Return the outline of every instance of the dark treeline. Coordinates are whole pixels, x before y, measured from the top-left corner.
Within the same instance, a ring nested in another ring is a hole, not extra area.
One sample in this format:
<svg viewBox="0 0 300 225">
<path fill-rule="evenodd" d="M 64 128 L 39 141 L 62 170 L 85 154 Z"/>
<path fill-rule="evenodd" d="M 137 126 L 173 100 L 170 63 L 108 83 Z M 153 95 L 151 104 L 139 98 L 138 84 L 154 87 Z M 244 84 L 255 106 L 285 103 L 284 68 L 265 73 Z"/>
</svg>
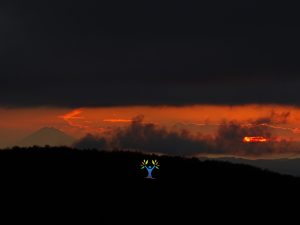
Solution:
<svg viewBox="0 0 300 225">
<path fill-rule="evenodd" d="M 121 204 L 134 204 L 134 207 L 163 207 L 171 201 L 179 202 L 172 206 L 176 207 L 182 199 L 187 204 L 199 204 L 199 207 L 219 207 L 215 210 L 225 210 L 228 204 L 234 203 L 236 208 L 249 203 L 265 204 L 274 198 L 282 200 L 297 193 L 300 186 L 300 179 L 295 177 L 275 173 L 250 166 L 213 160 L 201 161 L 195 158 L 185 158 L 173 156 L 161 156 L 136 152 L 112 151 L 78 150 L 65 147 L 45 147 L 19 148 L 0 150 L 0 163 L 1 179 L 0 192 L 1 202 L 10 205 L 27 208 L 29 203 L 40 209 L 54 207 L 63 209 L 70 208 L 79 211 L 99 210 L 108 204 L 113 204 L 112 211 Z M 160 169 L 153 170 L 153 175 L 156 179 L 145 179 L 147 171 L 141 169 L 140 165 L 143 159 L 157 159 L 160 165 Z M 132 209 L 130 205 L 123 209 Z M 96 216 L 101 211 L 97 211 Z"/>
<path fill-rule="evenodd" d="M 74 185 L 73 189 L 83 185 L 85 189 L 96 188 L 110 188 L 111 184 L 115 184 L 131 187 L 137 185 L 139 189 L 146 188 L 147 184 L 154 185 L 160 189 L 172 187 L 172 189 L 181 188 L 188 190 L 200 188 L 211 188 L 216 186 L 224 188 L 236 185 L 240 187 L 253 187 L 257 185 L 262 189 L 272 184 L 281 184 L 287 182 L 300 183 L 300 179 L 286 175 L 281 175 L 276 173 L 246 165 L 236 164 L 214 160 L 200 161 L 195 158 L 186 158 L 175 156 L 160 156 L 153 154 L 146 154 L 138 152 L 116 151 L 79 150 L 66 147 L 40 147 L 22 148 L 17 147 L 0 151 L 0 167 L 2 176 L 2 180 L 8 179 L 14 182 L 19 182 L 22 187 L 26 182 L 26 185 L 45 184 L 52 186 Z M 158 179 L 152 180 L 148 180 L 144 178 L 147 174 L 147 170 L 141 170 L 140 165 L 143 159 L 149 159 L 149 164 L 152 159 L 157 159 L 161 165 L 159 170 L 153 170 L 153 176 Z"/>
</svg>

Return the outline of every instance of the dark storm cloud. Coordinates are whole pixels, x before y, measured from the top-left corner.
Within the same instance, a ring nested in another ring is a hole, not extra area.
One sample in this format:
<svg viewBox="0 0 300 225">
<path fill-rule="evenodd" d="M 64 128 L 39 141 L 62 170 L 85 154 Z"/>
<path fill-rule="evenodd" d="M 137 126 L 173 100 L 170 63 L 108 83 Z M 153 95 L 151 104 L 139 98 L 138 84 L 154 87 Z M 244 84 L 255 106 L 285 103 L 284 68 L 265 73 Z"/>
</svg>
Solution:
<svg viewBox="0 0 300 225">
<path fill-rule="evenodd" d="M 80 140 L 74 143 L 74 147 L 75 146 L 80 149 L 95 149 L 93 148 L 100 149 L 105 149 L 109 148 L 108 143 L 106 139 L 102 137 L 97 137 L 91 134 L 88 134 Z"/>
<path fill-rule="evenodd" d="M 142 115 L 134 118 L 129 127 L 116 129 L 106 137 L 99 137 L 88 135 L 82 139 L 75 143 L 74 147 L 82 149 L 115 149 L 151 152 L 155 152 L 174 155 L 192 155 L 200 153 L 213 154 L 233 154 L 243 156 L 257 156 L 278 153 L 287 153 L 295 150 L 290 148 L 290 145 L 284 141 L 280 142 L 256 143 L 243 143 L 242 139 L 246 136 L 261 136 L 272 139 L 270 127 L 261 126 L 245 127 L 241 123 L 233 121 L 223 122 L 216 133 L 215 137 L 206 137 L 199 135 L 194 135 L 184 130 L 180 132 L 176 131 L 168 130 L 157 125 L 149 123 L 144 123 Z"/>
<path fill-rule="evenodd" d="M 259 126 L 249 127 L 245 127 L 241 124 L 237 122 L 232 121 L 228 122 L 224 122 L 219 128 L 216 135 L 216 138 L 213 144 L 215 148 L 220 150 L 225 153 L 241 155 L 261 155 L 271 153 L 275 153 L 276 149 L 273 143 L 252 143 L 246 144 L 242 142 L 243 138 L 247 136 L 259 136 L 267 138 L 271 137 L 270 129 L 267 127 Z"/>
<path fill-rule="evenodd" d="M 143 116 L 136 116 L 133 120 L 129 127 L 116 129 L 111 135 L 105 139 L 102 137 L 95 137 L 88 135 L 76 143 L 75 144 L 75 148 L 85 149 L 89 149 L 93 148 L 100 149 L 105 149 L 105 147 L 112 149 L 132 150 L 136 150 L 150 152 L 156 152 L 168 154 L 181 155 L 189 155 L 195 153 L 199 151 L 207 150 L 209 148 L 207 142 L 197 140 L 195 136 L 191 135 L 189 132 L 185 131 L 180 132 L 170 131 L 167 130 L 151 123 L 143 123 Z M 106 143 L 106 145 L 102 144 Z"/>
<path fill-rule="evenodd" d="M 266 124 L 274 124 L 272 125 L 279 124 L 286 124 L 289 117 L 291 113 L 289 112 L 276 113 L 276 112 L 272 110 L 269 116 L 259 118 L 254 121 L 250 121 L 255 125 Z"/>
<path fill-rule="evenodd" d="M 229 104 L 262 103 L 300 104 L 299 97 L 300 80 L 297 76 L 300 70 L 299 61 L 300 40 L 298 7 L 275 1 L 207 1 L 196 5 L 175 1 L 170 3 L 139 1 L 134 3 L 125 1 L 106 3 L 99 1 L 69 1 L 63 0 L 56 3 L 49 1 L 2 1 L 0 5 L 0 50 L 0 106 L 34 106 L 47 105 L 76 107 L 83 106 L 128 105 L 149 105 L 166 104 L 175 105 L 207 103 Z"/>
</svg>

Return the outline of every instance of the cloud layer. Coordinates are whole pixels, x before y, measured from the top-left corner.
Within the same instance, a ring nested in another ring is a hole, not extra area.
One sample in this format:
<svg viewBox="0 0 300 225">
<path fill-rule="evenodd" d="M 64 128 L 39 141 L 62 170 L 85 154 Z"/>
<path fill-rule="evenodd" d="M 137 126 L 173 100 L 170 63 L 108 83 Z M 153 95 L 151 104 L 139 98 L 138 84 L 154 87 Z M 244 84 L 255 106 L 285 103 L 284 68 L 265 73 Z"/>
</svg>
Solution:
<svg viewBox="0 0 300 225">
<path fill-rule="evenodd" d="M 199 2 L 195 5 L 185 4 L 181 1 L 173 1 L 169 4 L 142 1 L 131 3 L 123 1 L 111 3 L 105 3 L 101 1 L 69 1 L 63 0 L 58 3 L 51 1 L 31 1 L 26 3 L 19 1 L 1 2 L 0 17 L 1 38 L 0 45 L 0 106 L 25 107 L 47 105 L 65 107 L 125 105 L 182 105 L 208 103 L 215 104 L 273 103 L 300 105 L 300 99 L 298 93 L 300 86 L 299 71 L 300 34 L 298 29 L 300 18 L 297 8 L 283 3 L 277 4 L 273 1 L 271 5 L 266 1 L 232 1 L 213 1 Z"/>
<path fill-rule="evenodd" d="M 131 124 L 127 127 L 117 129 L 107 137 L 97 137 L 92 135 L 88 135 L 76 143 L 74 146 L 83 149 L 89 149 L 93 148 L 100 149 L 117 149 L 154 152 L 177 155 L 195 155 L 200 153 L 207 154 L 225 154 L 245 156 L 261 156 L 271 154 L 287 153 L 294 150 L 290 148 L 290 145 L 284 141 L 276 142 L 274 141 L 266 143 L 243 143 L 242 141 L 245 136 L 262 136 L 272 139 L 270 128 L 266 126 L 257 126 L 247 127 L 240 123 L 234 121 L 224 122 L 220 125 L 219 129 L 214 137 L 210 137 L 192 134 L 185 130 L 179 131 L 171 131 L 150 123 L 144 123 L 142 115 L 133 119 Z"/>
</svg>

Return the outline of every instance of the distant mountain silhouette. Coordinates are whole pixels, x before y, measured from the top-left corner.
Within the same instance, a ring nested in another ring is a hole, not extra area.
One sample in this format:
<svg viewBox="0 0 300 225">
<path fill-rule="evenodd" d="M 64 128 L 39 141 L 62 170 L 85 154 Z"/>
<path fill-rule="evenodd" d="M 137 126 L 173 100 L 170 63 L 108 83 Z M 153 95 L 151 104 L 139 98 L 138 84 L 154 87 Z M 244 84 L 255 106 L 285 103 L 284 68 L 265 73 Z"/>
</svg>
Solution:
<svg viewBox="0 0 300 225">
<path fill-rule="evenodd" d="M 232 157 L 221 157 L 223 158 L 218 158 L 218 160 L 223 161 L 234 163 L 235 163 L 254 166 L 259 168 L 266 169 L 283 174 L 286 174 L 295 176 L 300 177 L 300 158 L 288 159 L 290 158 L 269 159 L 248 159 Z M 202 159 L 209 159 L 204 157 L 203 157 Z"/>
<path fill-rule="evenodd" d="M 47 146 L 45 145 L 54 146 L 71 146 L 74 142 L 75 140 L 76 139 L 59 130 L 55 128 L 51 127 L 44 127 L 30 135 L 26 137 L 17 144 L 17 145 L 21 147 L 40 146 Z"/>
</svg>

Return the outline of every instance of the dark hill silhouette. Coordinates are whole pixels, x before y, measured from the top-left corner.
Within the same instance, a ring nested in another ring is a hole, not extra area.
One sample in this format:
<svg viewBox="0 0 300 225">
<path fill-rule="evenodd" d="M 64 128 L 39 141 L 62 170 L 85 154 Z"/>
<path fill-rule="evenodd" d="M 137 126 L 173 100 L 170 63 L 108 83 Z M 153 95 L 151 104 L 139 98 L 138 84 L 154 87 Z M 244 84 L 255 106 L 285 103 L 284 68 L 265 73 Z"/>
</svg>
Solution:
<svg viewBox="0 0 300 225">
<path fill-rule="evenodd" d="M 254 190 L 264 191 L 265 188 L 291 182 L 295 185 L 300 183 L 300 179 L 292 176 L 282 175 L 250 166 L 213 160 L 201 161 L 195 158 L 190 159 L 177 157 L 150 155 L 134 152 L 112 151 L 114 152 L 89 150 L 82 151 L 65 147 L 40 147 L 22 148 L 16 147 L 12 149 L 0 151 L 0 168 L 2 179 L 13 179 L 13 183 L 27 181 L 28 186 L 33 186 L 37 183 L 41 184 L 46 183 L 50 186 L 60 185 L 61 187 L 70 186 L 74 189 L 112 188 L 115 185 L 120 185 L 124 188 L 138 187 L 139 190 L 146 188 L 150 185 L 162 190 L 169 188 L 188 191 L 202 189 L 210 190 L 222 188 L 223 190 L 237 187 L 249 189 L 250 185 Z M 154 170 L 152 175 L 158 179 L 150 180 L 144 178 L 148 173 L 144 170 L 140 170 L 140 164 L 143 159 L 156 159 L 160 162 L 161 166 L 160 170 Z"/>
<path fill-rule="evenodd" d="M 0 188 L 1 204 L 7 207 L 19 207 L 21 211 L 27 210 L 36 214 L 38 212 L 47 213 L 49 218 L 57 215 L 57 209 L 61 211 L 65 219 L 75 221 L 77 215 L 84 215 L 84 220 L 91 218 L 100 221 L 104 215 L 103 209 L 113 214 L 115 219 L 123 219 L 117 212 L 130 212 L 131 217 L 147 216 L 147 208 L 154 209 L 153 216 L 158 215 L 160 209 L 164 216 L 167 211 L 171 211 L 169 220 L 174 218 L 175 209 L 179 214 L 188 209 L 194 208 L 204 214 L 208 212 L 213 213 L 236 210 L 243 210 L 247 213 L 245 206 L 249 208 L 253 203 L 256 207 L 250 210 L 262 211 L 276 199 L 277 205 L 280 200 L 288 202 L 295 200 L 300 186 L 300 179 L 292 176 L 282 175 L 250 166 L 210 160 L 202 161 L 177 157 L 150 155 L 133 152 L 113 151 L 115 152 L 89 150 L 84 151 L 63 147 L 46 147 L 20 148 L 16 147 L 11 150 L 0 150 L 0 163 L 1 183 Z M 139 168 L 143 159 L 158 159 L 161 169 L 153 171 L 153 175 L 156 179 L 145 179 L 147 172 Z M 28 209 L 29 205 L 33 205 L 35 212 Z"/>
</svg>

